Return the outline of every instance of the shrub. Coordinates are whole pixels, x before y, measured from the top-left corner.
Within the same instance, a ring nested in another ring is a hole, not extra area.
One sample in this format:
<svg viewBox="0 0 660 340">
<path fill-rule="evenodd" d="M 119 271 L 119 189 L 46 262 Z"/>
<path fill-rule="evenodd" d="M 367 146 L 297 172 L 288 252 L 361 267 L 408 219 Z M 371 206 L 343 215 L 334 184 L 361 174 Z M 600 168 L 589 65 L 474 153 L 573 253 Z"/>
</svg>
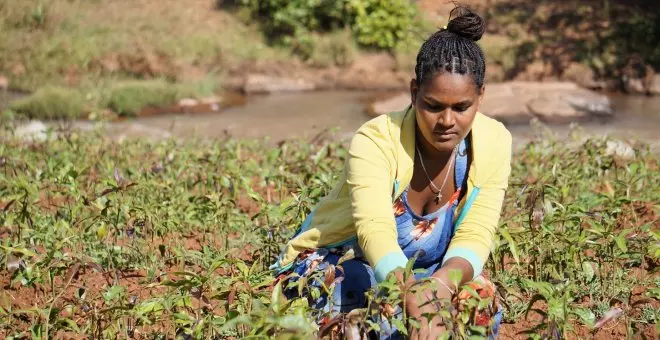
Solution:
<svg viewBox="0 0 660 340">
<path fill-rule="evenodd" d="M 83 96 L 77 91 L 61 87 L 44 87 L 28 97 L 13 102 L 9 107 L 12 110 L 25 115 L 30 118 L 47 119 L 79 118 L 85 110 L 85 101 Z"/>
<path fill-rule="evenodd" d="M 404 0 L 321 0 L 317 1 L 299 0 L 288 1 L 282 0 L 241 0 L 242 5 L 250 11 L 251 16 L 258 19 L 266 36 L 275 42 L 284 44 L 293 48 L 294 52 L 306 58 L 310 58 L 314 54 L 315 44 L 313 33 L 333 31 L 342 28 L 351 28 L 355 40 L 364 46 L 385 49 L 392 49 L 400 44 L 410 41 L 413 36 L 418 11 L 415 6 Z"/>
<path fill-rule="evenodd" d="M 306 0 L 241 0 L 242 4 L 250 10 L 252 15 L 260 18 L 264 21 L 260 21 L 265 33 L 272 38 L 280 38 L 284 36 L 295 36 L 298 32 L 313 31 L 327 31 L 344 26 L 346 18 L 346 0 L 341 0 L 337 1 L 331 0 L 310 1 Z"/>
<path fill-rule="evenodd" d="M 357 41 L 361 44 L 367 46 L 372 46 L 385 49 L 392 49 L 402 43 L 406 43 L 414 39 L 415 23 L 417 16 L 417 9 L 406 0 L 350 0 L 349 5 L 353 17 L 352 28 Z"/>
</svg>

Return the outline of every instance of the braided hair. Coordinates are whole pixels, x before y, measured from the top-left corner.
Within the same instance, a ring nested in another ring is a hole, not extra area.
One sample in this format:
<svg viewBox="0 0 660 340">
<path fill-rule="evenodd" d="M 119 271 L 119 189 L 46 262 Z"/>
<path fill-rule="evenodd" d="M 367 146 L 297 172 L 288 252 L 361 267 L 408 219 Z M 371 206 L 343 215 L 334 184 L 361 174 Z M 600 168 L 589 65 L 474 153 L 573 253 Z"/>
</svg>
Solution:
<svg viewBox="0 0 660 340">
<path fill-rule="evenodd" d="M 417 56 L 415 70 L 417 86 L 421 86 L 425 81 L 433 78 L 438 72 L 446 72 L 464 75 L 470 75 L 474 80 L 478 90 L 483 86 L 485 75 L 485 59 L 483 51 L 476 41 L 480 40 L 485 30 L 485 21 L 477 14 L 465 7 L 457 6 L 450 13 L 450 20 L 447 26 L 433 34 L 423 43 Z"/>
</svg>

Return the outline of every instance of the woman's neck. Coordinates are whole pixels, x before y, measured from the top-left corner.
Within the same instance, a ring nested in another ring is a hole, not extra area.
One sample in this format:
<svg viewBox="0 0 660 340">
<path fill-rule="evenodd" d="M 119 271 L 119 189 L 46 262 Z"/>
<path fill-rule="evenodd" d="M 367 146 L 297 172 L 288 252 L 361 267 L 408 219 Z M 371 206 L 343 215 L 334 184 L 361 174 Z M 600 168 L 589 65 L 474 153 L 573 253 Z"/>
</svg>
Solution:
<svg viewBox="0 0 660 340">
<path fill-rule="evenodd" d="M 447 161 L 453 153 L 454 149 L 448 150 L 440 150 L 436 149 L 433 145 L 426 140 L 420 131 L 416 127 L 416 147 L 420 148 L 422 155 L 428 160 L 443 162 Z"/>
</svg>

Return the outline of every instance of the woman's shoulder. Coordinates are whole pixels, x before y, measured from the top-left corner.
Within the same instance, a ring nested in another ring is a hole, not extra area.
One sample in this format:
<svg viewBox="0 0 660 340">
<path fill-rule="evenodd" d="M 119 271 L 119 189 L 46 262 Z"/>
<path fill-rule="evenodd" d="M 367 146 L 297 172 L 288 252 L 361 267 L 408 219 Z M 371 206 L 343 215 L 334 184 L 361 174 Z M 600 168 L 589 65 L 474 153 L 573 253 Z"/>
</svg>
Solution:
<svg viewBox="0 0 660 340">
<path fill-rule="evenodd" d="M 372 118 L 359 127 L 356 134 L 361 135 L 365 135 L 370 138 L 375 139 L 381 139 L 392 140 L 394 136 L 398 136 L 407 115 L 408 109 L 405 110 L 395 111 Z"/>
<path fill-rule="evenodd" d="M 512 151 L 512 136 L 508 129 L 500 122 L 494 119 L 478 113 L 473 124 L 472 131 L 472 144 L 474 157 L 474 161 L 483 164 L 478 168 L 487 169 L 492 169 L 494 172 L 498 167 L 495 165 L 510 162 Z M 483 176 L 489 171 L 484 170 Z"/>
<path fill-rule="evenodd" d="M 491 148 L 500 147 L 504 144 L 512 145 L 512 136 L 510 132 L 503 123 L 493 118 L 487 116 L 482 113 L 478 112 L 475 118 L 472 129 L 478 137 L 482 141 Z"/>
</svg>

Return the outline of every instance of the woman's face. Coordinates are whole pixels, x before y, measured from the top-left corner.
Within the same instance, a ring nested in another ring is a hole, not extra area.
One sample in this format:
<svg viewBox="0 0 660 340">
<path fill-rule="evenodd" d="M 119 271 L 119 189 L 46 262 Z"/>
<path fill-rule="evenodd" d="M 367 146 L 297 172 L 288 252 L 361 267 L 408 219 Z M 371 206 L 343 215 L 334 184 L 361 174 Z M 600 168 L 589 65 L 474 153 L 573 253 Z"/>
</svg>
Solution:
<svg viewBox="0 0 660 340">
<path fill-rule="evenodd" d="M 411 82 L 411 89 L 412 103 L 416 110 L 416 118 L 418 131 L 424 138 L 426 146 L 431 146 L 441 152 L 450 152 L 469 132 L 476 114 L 482 102 L 484 87 L 477 90 L 474 81 L 471 76 L 444 72 L 435 75 L 432 79 L 426 81 L 418 87 L 414 78 Z"/>
</svg>

